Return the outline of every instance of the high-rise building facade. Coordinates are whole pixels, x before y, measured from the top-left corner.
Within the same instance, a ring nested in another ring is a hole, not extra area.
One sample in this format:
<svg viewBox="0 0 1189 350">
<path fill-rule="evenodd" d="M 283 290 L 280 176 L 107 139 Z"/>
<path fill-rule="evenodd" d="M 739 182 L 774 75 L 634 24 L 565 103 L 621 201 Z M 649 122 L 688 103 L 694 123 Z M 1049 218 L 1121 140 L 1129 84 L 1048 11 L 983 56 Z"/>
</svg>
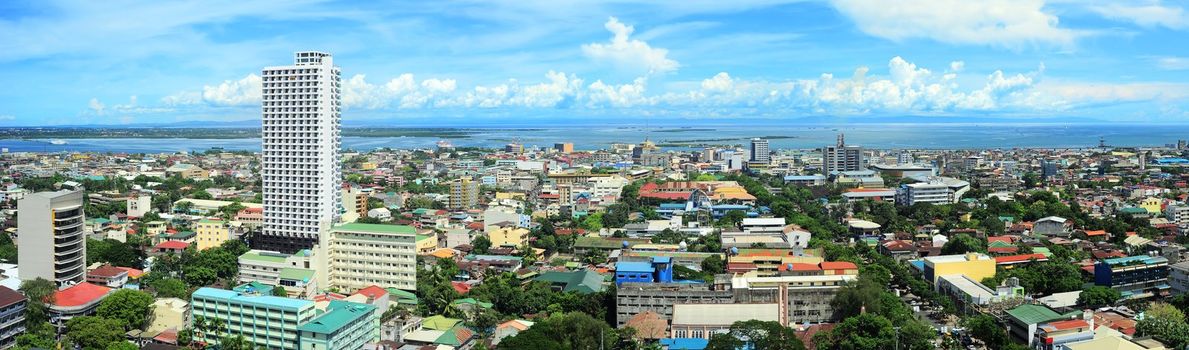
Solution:
<svg viewBox="0 0 1189 350">
<path fill-rule="evenodd" d="M 750 154 L 750 162 L 769 163 L 771 160 L 768 140 L 759 138 L 753 138 L 751 141 Z"/>
<path fill-rule="evenodd" d="M 839 134 L 836 145 L 828 146 L 822 148 L 822 170 L 823 174 L 829 174 L 835 171 L 856 171 L 863 170 L 865 163 L 863 157 L 863 151 L 861 147 L 852 145 L 846 145 L 844 135 Z"/>
<path fill-rule="evenodd" d="M 18 257 L 21 280 L 30 280 L 41 278 L 55 282 L 60 287 L 79 283 L 85 281 L 86 267 L 86 249 L 84 203 L 83 190 L 61 190 L 54 192 L 40 192 L 27 195 L 18 202 Z"/>
<path fill-rule="evenodd" d="M 253 247 L 290 253 L 309 248 L 318 242 L 319 230 L 338 220 L 342 205 L 340 156 L 341 94 L 340 69 L 334 65 L 331 54 L 319 52 L 297 52 L 294 65 L 267 67 L 262 70 L 262 133 L 263 231 L 253 242 Z"/>
<path fill-rule="evenodd" d="M 479 182 L 467 177 L 463 177 L 450 183 L 450 187 L 451 191 L 448 200 L 448 209 L 474 209 L 478 204 L 480 186 Z"/>
</svg>

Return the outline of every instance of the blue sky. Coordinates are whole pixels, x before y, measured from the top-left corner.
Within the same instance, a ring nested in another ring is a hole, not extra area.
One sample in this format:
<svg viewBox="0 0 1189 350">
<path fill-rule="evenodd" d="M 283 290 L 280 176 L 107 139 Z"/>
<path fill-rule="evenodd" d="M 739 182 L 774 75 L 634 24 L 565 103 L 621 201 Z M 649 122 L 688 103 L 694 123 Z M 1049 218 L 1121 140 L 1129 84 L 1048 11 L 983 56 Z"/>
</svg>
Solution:
<svg viewBox="0 0 1189 350">
<path fill-rule="evenodd" d="M 1189 12 L 1181 1 L 1018 0 L 650 1 L 414 1 L 389 3 L 317 1 L 14 1 L 0 4 L 0 125 L 129 124 L 203 120 L 223 121 L 259 119 L 259 72 L 262 66 L 288 64 L 295 50 L 330 51 L 343 69 L 347 121 L 394 125 L 474 120 L 567 121 L 662 119 L 701 119 L 725 122 L 740 118 L 783 119 L 818 117 L 889 119 L 897 116 L 992 117 L 1019 122 L 1037 118 L 1174 123 L 1189 122 Z"/>
</svg>

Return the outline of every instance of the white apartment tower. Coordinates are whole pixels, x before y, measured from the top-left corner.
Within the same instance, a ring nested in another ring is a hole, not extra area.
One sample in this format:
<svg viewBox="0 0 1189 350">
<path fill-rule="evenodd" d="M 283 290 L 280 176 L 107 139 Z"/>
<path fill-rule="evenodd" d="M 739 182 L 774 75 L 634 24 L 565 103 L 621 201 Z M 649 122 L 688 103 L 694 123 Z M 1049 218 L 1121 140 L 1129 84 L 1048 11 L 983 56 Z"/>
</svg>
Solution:
<svg viewBox="0 0 1189 350">
<path fill-rule="evenodd" d="M 863 151 L 861 147 L 852 145 L 846 145 L 844 135 L 839 133 L 836 145 L 827 146 L 822 148 L 822 170 L 823 174 L 828 175 L 832 172 L 837 171 L 857 171 L 865 169 L 866 165 L 863 158 Z"/>
<path fill-rule="evenodd" d="M 294 65 L 267 67 L 262 70 L 262 122 L 263 232 L 251 243 L 255 248 L 290 253 L 309 248 L 318 242 L 320 229 L 336 221 L 342 212 L 340 153 L 341 143 L 341 95 L 340 68 L 333 65 L 332 56 L 328 53 L 309 51 L 296 53 Z"/>
<path fill-rule="evenodd" d="M 82 190 L 61 190 L 56 192 L 40 192 L 27 195 L 18 202 L 18 231 L 17 235 L 20 276 L 21 280 L 32 280 L 40 277 L 54 282 L 60 287 L 76 284 L 84 281 L 86 272 L 86 249 L 84 203 L 84 195 Z"/>
</svg>

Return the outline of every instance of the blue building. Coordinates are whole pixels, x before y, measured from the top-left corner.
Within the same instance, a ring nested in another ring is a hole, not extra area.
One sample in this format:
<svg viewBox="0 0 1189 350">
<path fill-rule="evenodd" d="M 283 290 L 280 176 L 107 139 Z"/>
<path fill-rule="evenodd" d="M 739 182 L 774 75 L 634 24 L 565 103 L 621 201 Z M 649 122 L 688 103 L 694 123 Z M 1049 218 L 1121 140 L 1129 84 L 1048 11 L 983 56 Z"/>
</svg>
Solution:
<svg viewBox="0 0 1189 350">
<path fill-rule="evenodd" d="M 1094 275 L 1094 281 L 1096 285 L 1109 287 L 1120 291 L 1124 299 L 1146 298 L 1157 295 L 1168 295 L 1171 287 L 1168 283 L 1169 269 L 1168 260 L 1163 257 L 1141 256 L 1125 257 L 1100 260 L 1095 264 Z"/>
<path fill-rule="evenodd" d="M 650 262 L 627 262 L 621 261 L 616 263 L 615 280 L 617 286 L 625 282 L 664 283 L 668 283 L 673 282 L 673 272 L 672 261 L 670 257 L 653 257 Z"/>
</svg>

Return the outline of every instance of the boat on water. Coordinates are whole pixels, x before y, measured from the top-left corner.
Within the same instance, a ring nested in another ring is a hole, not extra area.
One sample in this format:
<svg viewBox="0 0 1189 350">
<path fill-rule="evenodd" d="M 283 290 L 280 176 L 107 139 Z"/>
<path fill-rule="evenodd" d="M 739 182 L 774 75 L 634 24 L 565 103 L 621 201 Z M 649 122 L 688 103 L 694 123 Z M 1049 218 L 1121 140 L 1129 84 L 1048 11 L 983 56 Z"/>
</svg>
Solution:
<svg viewBox="0 0 1189 350">
<path fill-rule="evenodd" d="M 67 144 L 67 141 L 60 139 L 52 139 L 54 140 L 50 140 L 49 142 L 54 145 L 62 145 Z"/>
<path fill-rule="evenodd" d="M 453 148 L 453 146 L 449 141 L 445 140 L 438 140 L 436 144 L 438 148 Z"/>
</svg>

